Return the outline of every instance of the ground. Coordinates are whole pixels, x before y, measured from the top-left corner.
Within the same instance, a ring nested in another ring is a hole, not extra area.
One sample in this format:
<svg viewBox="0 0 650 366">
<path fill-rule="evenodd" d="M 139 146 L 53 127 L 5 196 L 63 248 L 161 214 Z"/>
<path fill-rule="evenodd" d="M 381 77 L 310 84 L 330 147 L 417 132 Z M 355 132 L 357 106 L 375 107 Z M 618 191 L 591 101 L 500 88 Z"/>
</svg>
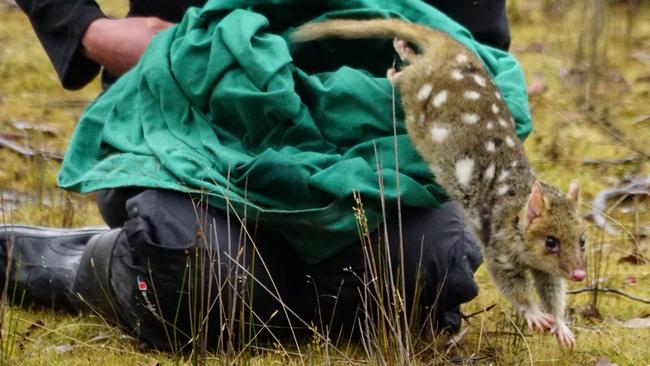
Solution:
<svg viewBox="0 0 650 366">
<path fill-rule="evenodd" d="M 650 173 L 650 10 L 648 2 L 622 1 L 587 1 L 544 0 L 512 1 L 509 6 L 513 40 L 511 50 L 523 65 L 531 93 L 531 103 L 535 130 L 524 146 L 541 179 L 567 189 L 571 179 L 578 178 L 583 186 L 583 214 L 590 212 L 592 199 L 600 192 L 628 179 L 647 177 Z M 83 109 L 99 92 L 98 81 L 79 91 L 63 91 L 25 16 L 7 0 L 0 0 L 0 138 L 43 153 L 29 158 L 7 148 L 0 148 L 0 189 L 2 193 L 2 221 L 65 227 L 103 225 L 91 198 L 63 192 L 55 187 L 55 176 L 60 164 L 56 157 L 61 154 Z M 579 342 L 576 350 L 561 350 L 549 335 L 531 334 L 524 329 L 519 332 L 509 306 L 498 294 L 482 266 L 477 274 L 481 289 L 479 297 L 463 307 L 464 314 L 476 313 L 465 324 L 453 347 L 439 346 L 408 358 L 417 363 L 517 364 L 526 363 L 567 365 L 594 364 L 603 357 L 621 365 L 650 365 L 649 327 L 650 305 L 617 294 L 587 292 L 569 296 L 569 314 Z M 40 365 L 119 364 L 193 363 L 196 359 L 142 350 L 136 342 L 95 316 L 70 316 L 50 311 L 28 311 L 6 307 L 0 327 L 0 364 Z M 648 235 L 650 231 L 650 201 L 647 195 L 620 201 L 622 206 L 609 212 L 609 222 L 619 233 L 610 235 L 590 224 L 588 232 L 589 277 L 587 283 L 572 285 L 570 289 L 598 286 L 612 288 L 642 299 L 650 299 L 650 265 L 646 262 L 620 261 L 633 253 L 648 257 Z M 405 359 L 399 346 L 385 354 L 368 356 L 362 349 L 350 349 L 345 358 L 330 350 L 316 338 L 304 347 L 289 353 L 277 348 L 247 353 L 234 361 L 252 364 L 377 363 L 396 364 Z M 124 11 L 125 1 L 107 0 L 100 2 L 109 13 L 120 16 Z M 233 361 L 217 355 L 208 355 L 208 363 Z M 591 303 L 597 311 L 584 311 Z M 597 9 L 603 3 L 602 17 Z"/>
</svg>

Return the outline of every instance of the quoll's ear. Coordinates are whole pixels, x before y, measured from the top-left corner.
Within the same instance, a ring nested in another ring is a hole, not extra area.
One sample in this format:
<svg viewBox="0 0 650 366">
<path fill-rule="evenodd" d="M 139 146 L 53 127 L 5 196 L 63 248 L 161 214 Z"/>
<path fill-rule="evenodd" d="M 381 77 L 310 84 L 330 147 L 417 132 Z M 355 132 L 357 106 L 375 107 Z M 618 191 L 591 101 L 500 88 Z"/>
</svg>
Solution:
<svg viewBox="0 0 650 366">
<path fill-rule="evenodd" d="M 580 186 L 578 181 L 573 179 L 570 183 L 569 188 L 567 195 L 567 197 L 571 202 L 575 208 L 577 208 L 579 204 L 580 198 Z"/>
<path fill-rule="evenodd" d="M 541 185 L 537 180 L 532 186 L 531 191 L 526 206 L 525 220 L 526 228 L 536 219 L 542 216 L 546 211 L 545 199 L 542 192 Z"/>
</svg>

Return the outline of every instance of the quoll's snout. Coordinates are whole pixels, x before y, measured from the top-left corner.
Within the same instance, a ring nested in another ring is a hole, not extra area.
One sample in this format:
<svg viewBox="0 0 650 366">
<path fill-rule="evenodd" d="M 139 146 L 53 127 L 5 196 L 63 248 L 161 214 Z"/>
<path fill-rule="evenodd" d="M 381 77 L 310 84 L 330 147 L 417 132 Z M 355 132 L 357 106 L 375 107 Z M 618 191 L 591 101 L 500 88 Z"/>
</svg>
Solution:
<svg viewBox="0 0 650 366">
<path fill-rule="evenodd" d="M 585 270 L 581 269 L 576 269 L 571 272 L 571 279 L 578 282 L 583 280 L 586 276 L 586 274 Z"/>
</svg>

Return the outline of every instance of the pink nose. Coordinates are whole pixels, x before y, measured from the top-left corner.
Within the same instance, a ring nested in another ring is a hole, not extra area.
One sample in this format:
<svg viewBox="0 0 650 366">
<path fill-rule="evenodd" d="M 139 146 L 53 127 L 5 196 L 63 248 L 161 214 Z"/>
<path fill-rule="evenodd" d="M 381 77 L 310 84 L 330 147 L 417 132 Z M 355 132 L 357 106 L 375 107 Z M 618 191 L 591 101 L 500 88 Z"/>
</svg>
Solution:
<svg viewBox="0 0 650 366">
<path fill-rule="evenodd" d="M 582 281 L 586 276 L 586 272 L 582 269 L 577 269 L 571 272 L 571 278 L 575 281 Z"/>
</svg>

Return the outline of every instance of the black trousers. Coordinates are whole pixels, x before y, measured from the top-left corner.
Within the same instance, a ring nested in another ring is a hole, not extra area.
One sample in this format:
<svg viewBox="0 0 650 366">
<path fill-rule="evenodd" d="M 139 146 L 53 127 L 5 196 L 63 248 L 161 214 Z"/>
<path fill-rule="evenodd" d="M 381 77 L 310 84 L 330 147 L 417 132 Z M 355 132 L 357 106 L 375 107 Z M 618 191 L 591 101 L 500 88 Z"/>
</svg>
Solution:
<svg viewBox="0 0 650 366">
<path fill-rule="evenodd" d="M 369 235 L 371 245 L 354 244 L 319 264 L 306 264 L 282 237 L 257 227 L 252 219 L 243 222 L 233 213 L 212 210 L 203 202 L 183 193 L 154 189 L 128 188 L 97 192 L 98 207 L 109 227 L 122 228 L 113 251 L 110 273 L 112 308 L 119 323 L 145 341 L 158 347 L 178 349 L 201 330 L 210 346 L 225 346 L 228 342 L 247 341 L 262 334 L 269 337 L 277 337 L 301 330 L 309 334 L 311 326 L 330 334 L 354 333 L 363 317 L 376 315 L 376 303 L 368 291 L 386 291 L 385 306 L 394 306 L 395 300 L 389 298 L 386 282 L 393 282 L 399 290 L 403 281 L 406 309 L 416 322 L 412 326 L 428 324 L 433 328 L 457 330 L 461 319 L 459 305 L 474 298 L 478 291 L 472 275 L 482 260 L 475 239 L 469 232 L 456 206 L 450 203 L 437 209 L 402 208 L 403 245 L 400 245 L 398 222 L 396 216 Z M 387 258 L 391 259 L 391 271 L 387 270 Z"/>
</svg>

